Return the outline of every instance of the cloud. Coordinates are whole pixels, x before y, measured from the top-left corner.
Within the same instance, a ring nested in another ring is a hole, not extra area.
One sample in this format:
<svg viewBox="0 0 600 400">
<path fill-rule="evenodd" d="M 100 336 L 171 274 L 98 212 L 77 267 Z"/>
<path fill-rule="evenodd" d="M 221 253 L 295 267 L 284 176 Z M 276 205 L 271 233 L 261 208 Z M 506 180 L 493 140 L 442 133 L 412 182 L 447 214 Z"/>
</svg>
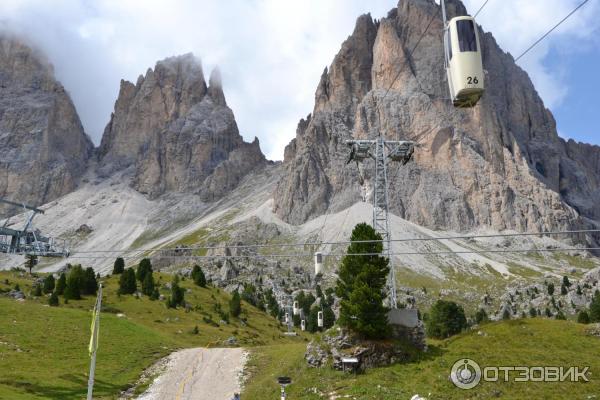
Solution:
<svg viewBox="0 0 600 400">
<path fill-rule="evenodd" d="M 134 81 L 159 59 L 191 51 L 202 60 L 206 76 L 215 65 L 220 67 L 227 101 L 235 113 L 242 135 L 248 140 L 259 137 L 263 151 L 271 159 L 282 159 L 285 145 L 294 137 L 297 121 L 312 111 L 315 90 L 324 67 L 330 64 L 344 39 L 352 32 L 356 17 L 370 11 L 374 18 L 380 18 L 396 5 L 397 0 L 316 0 L 294 1 L 268 0 L 103 0 L 89 1 L 67 0 L 1 0 L 0 13 L 4 23 L 42 48 L 55 66 L 57 76 L 71 94 L 87 132 L 98 144 L 116 99 L 120 78 Z M 478 20 L 486 30 L 491 30 L 505 49 L 517 54 L 575 6 L 577 0 L 491 0 Z M 531 75 L 548 105 L 559 104 L 568 89 L 553 64 L 544 60 L 551 46 L 569 47 L 573 38 L 586 43 L 593 37 L 592 16 L 598 17 L 597 2 L 590 2 L 551 38 L 524 59 L 521 64 Z M 482 0 L 466 0 L 470 10 L 478 9 Z"/>
</svg>

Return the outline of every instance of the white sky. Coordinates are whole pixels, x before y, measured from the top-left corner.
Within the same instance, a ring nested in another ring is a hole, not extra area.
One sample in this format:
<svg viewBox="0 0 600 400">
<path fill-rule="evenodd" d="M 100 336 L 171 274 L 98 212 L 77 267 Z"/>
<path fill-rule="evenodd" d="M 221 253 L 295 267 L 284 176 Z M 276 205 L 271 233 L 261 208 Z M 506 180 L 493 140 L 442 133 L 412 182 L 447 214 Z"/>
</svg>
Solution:
<svg viewBox="0 0 600 400">
<path fill-rule="evenodd" d="M 56 70 L 56 74 L 73 98 L 87 133 L 98 144 L 116 100 L 120 78 L 134 81 L 158 60 L 191 51 L 203 61 L 205 76 L 216 64 L 221 69 L 226 98 L 236 117 L 241 133 L 247 141 L 259 136 L 262 150 L 270 159 L 282 159 L 285 145 L 294 137 L 298 120 L 312 111 L 315 90 L 324 67 L 330 64 L 342 42 L 352 31 L 356 19 L 361 13 L 370 12 L 375 19 L 383 16 L 398 3 L 393 0 L 228 0 L 105 0 L 87 1 L 65 0 L 1 0 L 0 5 L 0 24 L 27 36 L 47 53 Z M 516 55 L 572 9 L 581 0 L 491 0 L 477 20 L 485 29 L 493 32 L 502 47 Z M 540 93 L 549 107 L 558 106 L 568 93 L 568 85 L 560 71 L 561 63 L 542 63 L 551 46 L 566 46 L 573 51 L 598 44 L 596 37 L 600 12 L 597 1 L 592 0 L 566 24 L 520 63 L 531 75 Z M 473 14 L 485 0 L 465 0 L 467 7 Z"/>
</svg>

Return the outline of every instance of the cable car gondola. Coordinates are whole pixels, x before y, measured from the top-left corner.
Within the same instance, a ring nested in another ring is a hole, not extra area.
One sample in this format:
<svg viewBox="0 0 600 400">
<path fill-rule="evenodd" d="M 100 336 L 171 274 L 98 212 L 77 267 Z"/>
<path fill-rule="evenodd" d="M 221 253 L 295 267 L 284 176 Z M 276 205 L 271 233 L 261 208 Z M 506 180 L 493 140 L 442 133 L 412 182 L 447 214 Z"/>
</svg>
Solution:
<svg viewBox="0 0 600 400">
<path fill-rule="evenodd" d="M 481 47 L 476 23 L 473 17 L 467 16 L 460 16 L 453 18 L 445 24 L 444 35 L 445 65 L 451 98 L 455 107 L 466 108 L 475 106 L 484 92 L 484 76 L 481 52 Z"/>
</svg>

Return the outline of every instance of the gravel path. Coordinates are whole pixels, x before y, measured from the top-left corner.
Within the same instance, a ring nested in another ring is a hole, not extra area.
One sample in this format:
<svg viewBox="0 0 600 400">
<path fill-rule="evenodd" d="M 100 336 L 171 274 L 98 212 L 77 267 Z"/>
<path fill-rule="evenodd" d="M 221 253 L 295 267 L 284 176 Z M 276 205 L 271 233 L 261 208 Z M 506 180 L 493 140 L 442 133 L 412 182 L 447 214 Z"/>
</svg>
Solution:
<svg viewBox="0 0 600 400">
<path fill-rule="evenodd" d="M 154 381 L 147 391 L 140 396 L 137 400 L 160 400 L 164 399 L 185 400 L 230 400 L 235 392 L 240 392 L 240 379 L 246 360 L 247 353 L 241 348 L 193 348 L 175 352 L 170 355 L 166 371 Z"/>
</svg>

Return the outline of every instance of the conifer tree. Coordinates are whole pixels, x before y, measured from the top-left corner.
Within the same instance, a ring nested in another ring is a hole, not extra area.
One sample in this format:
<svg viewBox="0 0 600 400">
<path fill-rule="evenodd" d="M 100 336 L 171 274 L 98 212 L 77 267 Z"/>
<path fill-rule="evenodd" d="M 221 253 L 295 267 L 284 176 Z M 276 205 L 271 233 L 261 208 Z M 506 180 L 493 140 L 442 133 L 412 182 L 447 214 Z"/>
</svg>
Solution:
<svg viewBox="0 0 600 400">
<path fill-rule="evenodd" d="M 55 280 L 52 274 L 50 274 L 44 279 L 43 288 L 43 292 L 46 294 L 51 293 L 54 291 L 55 287 Z"/>
<path fill-rule="evenodd" d="M 124 271 L 125 267 L 125 263 L 123 258 L 122 257 L 118 257 L 115 261 L 113 266 L 113 270 L 112 274 L 115 275 L 122 274 Z"/>
<path fill-rule="evenodd" d="M 447 338 L 460 332 L 467 327 L 467 323 L 463 307 L 452 301 L 438 300 L 431 308 L 427 324 L 427 333 L 434 338 Z"/>
<path fill-rule="evenodd" d="M 82 276 L 81 289 L 81 294 L 86 295 L 96 295 L 98 288 L 98 284 L 94 270 L 90 267 L 85 269 L 85 270 Z"/>
<path fill-rule="evenodd" d="M 150 273 L 147 273 L 142 284 L 142 293 L 150 297 L 153 293 L 155 289 L 155 285 L 152 272 L 148 272 Z"/>
<path fill-rule="evenodd" d="M 579 312 L 577 318 L 577 322 L 583 324 L 588 324 L 592 321 L 590 321 L 590 317 L 587 311 L 583 310 Z"/>
<path fill-rule="evenodd" d="M 383 251 L 382 238 L 369 224 L 362 223 L 355 226 L 351 236 L 351 243 L 347 250 L 347 254 L 366 254 L 364 255 L 346 255 L 342 260 L 335 292 L 341 300 L 340 316 L 338 322 L 341 326 L 346 327 L 366 338 L 373 339 L 384 338 L 389 335 L 390 330 L 387 318 L 388 309 L 383 305 L 385 283 L 389 272 L 388 259 L 379 255 Z"/>
<path fill-rule="evenodd" d="M 66 285 L 66 275 L 64 272 L 60 274 L 59 278 L 56 283 L 55 291 L 57 295 L 63 295 Z"/>
<path fill-rule="evenodd" d="M 57 291 L 53 292 L 52 293 L 48 300 L 48 304 L 51 306 L 58 306 L 59 304 L 59 298 L 56 292 Z"/>
<path fill-rule="evenodd" d="M 200 267 L 199 265 L 194 265 L 191 276 L 193 280 L 196 285 L 202 287 L 206 287 L 206 278 L 204 273 Z"/>
<path fill-rule="evenodd" d="M 231 299 L 229 303 L 229 307 L 230 313 L 232 317 L 237 318 L 241 313 L 241 299 L 238 290 L 234 291 Z"/>
<path fill-rule="evenodd" d="M 126 268 L 120 277 L 119 283 L 119 287 L 118 294 L 134 294 L 137 290 L 137 286 L 135 273 L 132 268 Z"/>
<path fill-rule="evenodd" d="M 589 312 L 590 321 L 596 323 L 596 322 L 600 322 L 600 292 L 599 293 L 597 289 L 592 299 L 592 301 L 590 305 Z"/>
<path fill-rule="evenodd" d="M 172 280 L 171 289 L 171 295 L 167 302 L 167 306 L 171 308 L 175 308 L 180 305 L 184 305 L 184 289 L 179 286 L 179 278 L 176 274 Z"/>
<path fill-rule="evenodd" d="M 81 265 L 76 265 L 71 268 L 68 274 L 66 280 L 66 285 L 64 291 L 64 296 L 66 300 L 77 300 L 81 299 L 81 295 L 82 289 L 81 289 L 83 278 L 84 273 Z"/>
<path fill-rule="evenodd" d="M 143 282 L 147 273 L 151 273 L 153 272 L 152 265 L 150 259 L 146 258 L 145 258 L 140 261 L 140 262 L 138 266 L 136 274 L 136 278 L 141 282 Z"/>
</svg>

